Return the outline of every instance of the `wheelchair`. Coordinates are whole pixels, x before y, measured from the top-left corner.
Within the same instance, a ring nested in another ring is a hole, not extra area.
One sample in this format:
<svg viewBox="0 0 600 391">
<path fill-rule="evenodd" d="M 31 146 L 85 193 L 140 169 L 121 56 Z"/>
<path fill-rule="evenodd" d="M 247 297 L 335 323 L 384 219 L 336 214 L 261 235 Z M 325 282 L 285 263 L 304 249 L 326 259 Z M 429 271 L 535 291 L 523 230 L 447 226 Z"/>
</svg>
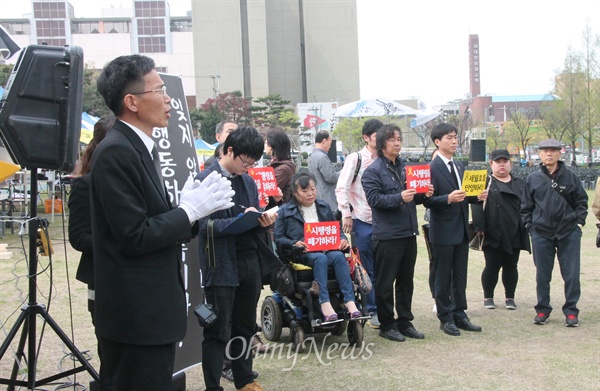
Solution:
<svg viewBox="0 0 600 391">
<path fill-rule="evenodd" d="M 325 322 L 320 307 L 318 296 L 313 289 L 313 273 L 310 267 L 293 262 L 300 254 L 285 254 L 278 250 L 282 263 L 291 265 L 294 286 L 293 293 L 287 294 L 277 291 L 275 283 L 271 283 L 272 294 L 264 299 L 261 308 L 260 316 L 263 336 L 268 340 L 274 342 L 279 340 L 284 327 L 289 328 L 292 345 L 295 352 L 302 353 L 307 349 L 304 343 L 307 334 L 321 334 L 330 332 L 334 335 L 343 335 L 346 331 L 349 344 L 356 346 L 361 346 L 364 338 L 364 326 L 367 320 L 372 318 L 375 314 L 367 312 L 366 295 L 361 293 L 353 279 L 356 305 L 363 316 L 356 318 L 352 318 L 346 309 L 342 307 L 343 297 L 333 269 L 329 267 L 327 286 L 332 306 L 336 311 L 338 319 L 333 321 Z"/>
</svg>

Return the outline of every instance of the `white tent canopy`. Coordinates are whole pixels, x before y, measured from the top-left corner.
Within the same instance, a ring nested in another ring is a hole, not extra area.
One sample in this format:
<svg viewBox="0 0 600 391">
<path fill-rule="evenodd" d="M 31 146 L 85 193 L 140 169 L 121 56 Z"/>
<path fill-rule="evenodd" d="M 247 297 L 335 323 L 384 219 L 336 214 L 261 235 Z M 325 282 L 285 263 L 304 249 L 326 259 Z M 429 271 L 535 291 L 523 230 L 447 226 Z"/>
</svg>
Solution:
<svg viewBox="0 0 600 391">
<path fill-rule="evenodd" d="M 375 97 L 375 98 L 360 100 L 343 105 L 338 107 L 334 114 L 334 117 L 364 117 L 387 116 L 416 116 L 418 111 L 387 98 Z"/>
<path fill-rule="evenodd" d="M 415 128 L 416 127 L 424 124 L 438 117 L 441 113 L 440 111 L 430 110 L 421 110 L 417 111 L 416 117 L 411 120 L 411 125 L 410 123 L 411 128 Z"/>
</svg>

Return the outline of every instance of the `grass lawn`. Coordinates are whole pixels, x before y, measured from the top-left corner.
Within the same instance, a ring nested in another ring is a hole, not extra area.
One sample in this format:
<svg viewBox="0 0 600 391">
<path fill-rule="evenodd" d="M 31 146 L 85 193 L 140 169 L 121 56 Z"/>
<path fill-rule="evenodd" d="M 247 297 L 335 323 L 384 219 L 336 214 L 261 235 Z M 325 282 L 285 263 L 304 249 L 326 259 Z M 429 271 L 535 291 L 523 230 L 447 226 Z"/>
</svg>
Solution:
<svg viewBox="0 0 600 391">
<path fill-rule="evenodd" d="M 590 210 L 582 241 L 580 328 L 565 328 L 561 308 L 564 300 L 562 280 L 556 263 L 551 290 L 551 301 L 555 309 L 545 326 L 533 325 L 535 295 L 535 270 L 531 255 L 522 252 L 519 264 L 520 277 L 516 295 L 517 311 L 506 310 L 503 305 L 503 289 L 500 282 L 495 293 L 497 310 L 484 309 L 480 277 L 483 266 L 483 253 L 475 251 L 470 252 L 467 294 L 469 308 L 468 313 L 473 323 L 483 327 L 483 333 L 462 332 L 462 337 L 450 337 L 440 331 L 428 286 L 428 265 L 427 254 L 422 237 L 418 238 L 419 250 L 415 274 L 415 291 L 413 305 L 416 328 L 426 334 L 425 340 L 408 340 L 402 343 L 392 342 L 379 337 L 377 331 L 365 326 L 364 346 L 353 350 L 346 346 L 347 336 L 316 335 L 310 353 L 288 356 L 289 333 L 286 328 L 280 341 L 281 353 L 255 359 L 255 369 L 260 373 L 259 382 L 268 390 L 555 390 L 563 389 L 598 390 L 600 386 L 600 249 L 595 248 L 596 220 Z M 55 252 L 50 269 L 48 257 L 39 257 L 37 301 L 47 305 L 50 297 L 49 314 L 89 358 L 91 364 L 98 370 L 99 362 L 96 352 L 96 341 L 87 308 L 87 287 L 74 279 L 80 255 L 64 239 L 67 234 L 59 216 L 51 226 L 51 236 Z M 27 268 L 28 237 L 7 232 L 0 243 L 8 243 L 13 258 L 0 260 L 0 338 L 3 342 L 27 300 L 28 289 Z M 37 380 L 52 375 L 72 366 L 66 350 L 53 331 L 46 326 L 39 356 Z M 14 352 L 20 335 L 20 331 L 0 363 L 0 378 L 10 378 Z M 201 367 L 197 366 L 186 372 L 188 390 L 204 390 Z M 85 372 L 77 375 L 77 382 L 87 386 L 90 376 Z M 222 383 L 226 390 L 236 389 L 224 379 Z M 45 385 L 42 389 L 56 389 L 57 385 Z M 26 367 L 19 372 L 26 377 Z M 38 341 L 41 324 L 41 319 L 38 323 Z M 423 208 L 419 207 L 421 222 Z"/>
</svg>

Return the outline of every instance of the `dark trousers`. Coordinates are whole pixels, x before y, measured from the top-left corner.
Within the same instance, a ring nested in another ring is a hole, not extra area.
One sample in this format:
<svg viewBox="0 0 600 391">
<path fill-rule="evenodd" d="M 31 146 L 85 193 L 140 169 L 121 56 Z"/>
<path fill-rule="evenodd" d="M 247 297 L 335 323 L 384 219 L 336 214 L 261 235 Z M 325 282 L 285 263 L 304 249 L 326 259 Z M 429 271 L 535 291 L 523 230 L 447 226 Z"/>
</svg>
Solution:
<svg viewBox="0 0 600 391">
<path fill-rule="evenodd" d="M 411 322 L 414 318 L 412 311 L 412 300 L 414 288 L 413 282 L 417 251 L 416 237 L 398 239 L 373 241 L 373 246 L 375 253 L 376 275 L 375 296 L 378 314 L 378 319 L 381 324 L 380 329 L 384 331 L 394 329 L 401 331 L 413 326 Z M 394 299 L 398 319 L 394 320 Z"/>
<path fill-rule="evenodd" d="M 561 275 L 564 281 L 565 302 L 562 308 L 564 314 L 567 315 L 571 314 L 578 315 L 579 311 L 577 304 L 580 297 L 581 290 L 580 285 L 580 264 L 581 230 L 577 225 L 567 236 L 562 239 L 547 239 L 532 230 L 531 237 L 534 262 L 536 267 L 537 299 L 537 303 L 535 307 L 536 312 L 549 314 L 552 310 L 550 303 L 550 283 L 551 281 L 555 255 L 557 255 L 560 268 Z"/>
<path fill-rule="evenodd" d="M 120 391 L 124 390 L 137 391 L 163 391 L 171 389 L 175 352 L 175 343 L 163 345 L 134 345 L 116 342 L 98 336 L 98 340 L 102 353 L 102 359 L 100 371 L 100 390 L 105 391 Z"/>
<path fill-rule="evenodd" d="M 256 310 L 261 288 L 261 280 L 259 260 L 256 253 L 236 254 L 239 285 L 237 287 L 219 286 L 205 287 L 206 301 L 217 309 L 217 319 L 212 325 L 204 329 L 202 347 L 202 365 L 206 390 L 224 390 L 220 385 L 221 374 L 225 355 L 230 359 L 236 388 L 241 388 L 254 381 L 252 374 L 252 363 L 251 340 L 256 331 Z"/>
<path fill-rule="evenodd" d="M 508 252 L 490 247 L 484 247 L 483 251 L 485 259 L 485 267 L 482 273 L 481 278 L 484 295 L 484 298 L 494 298 L 494 291 L 498 281 L 500 269 L 502 269 L 502 280 L 505 291 L 505 298 L 515 298 L 515 293 L 518 280 L 518 263 L 521 250 L 517 248 L 513 249 L 513 253 L 509 254 Z"/>
<path fill-rule="evenodd" d="M 455 322 L 467 317 L 465 311 L 467 308 L 466 295 L 468 256 L 468 243 L 465 237 L 462 243 L 455 245 L 432 245 L 433 257 L 435 260 L 435 299 L 438 319 L 443 323 L 448 322 Z"/>
<path fill-rule="evenodd" d="M 361 262 L 368 274 L 374 287 L 376 284 L 375 262 L 372 241 L 372 233 L 373 229 L 371 224 L 366 223 L 358 219 L 353 219 L 353 237 L 355 246 L 358 248 Z M 377 311 L 375 299 L 375 291 L 373 288 L 366 296 L 367 307 L 368 311 L 376 313 Z"/>
<path fill-rule="evenodd" d="M 431 294 L 431 297 L 435 299 L 435 271 L 436 273 L 435 264 L 435 260 L 432 255 L 430 259 L 429 264 L 429 271 L 428 282 Z"/>
</svg>

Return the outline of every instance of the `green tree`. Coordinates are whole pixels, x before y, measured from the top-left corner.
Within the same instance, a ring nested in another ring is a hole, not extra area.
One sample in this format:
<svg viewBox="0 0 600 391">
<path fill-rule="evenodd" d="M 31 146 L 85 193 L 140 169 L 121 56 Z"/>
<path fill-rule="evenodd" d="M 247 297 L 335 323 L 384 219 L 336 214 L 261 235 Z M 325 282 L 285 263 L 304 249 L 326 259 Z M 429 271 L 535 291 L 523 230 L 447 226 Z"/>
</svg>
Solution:
<svg viewBox="0 0 600 391">
<path fill-rule="evenodd" d="M 98 77 L 100 73 L 100 70 L 98 70 L 86 63 L 84 67 L 83 88 L 83 95 L 82 110 L 93 116 L 101 117 L 113 113 L 106 105 L 103 99 L 97 90 L 96 83 Z"/>
<path fill-rule="evenodd" d="M 290 101 L 282 98 L 280 94 L 271 94 L 267 96 L 254 99 L 255 104 L 251 108 L 253 115 L 253 124 L 260 130 L 265 131 L 270 128 L 275 127 L 283 129 L 286 133 L 295 135 L 300 124 L 299 119 L 290 105 Z"/>
<path fill-rule="evenodd" d="M 507 143 L 504 137 L 504 133 L 499 125 L 494 125 L 496 126 L 491 126 L 487 127 L 486 132 L 486 143 L 491 151 L 498 149 L 507 149 Z"/>
<path fill-rule="evenodd" d="M 13 68 L 13 65 L 9 65 L 3 64 L 1 65 L 0 66 L 0 87 L 5 87 Z"/>
<path fill-rule="evenodd" d="M 218 109 L 216 105 L 209 106 L 207 111 L 200 109 L 195 109 L 190 112 L 190 118 L 196 137 L 199 137 L 208 143 L 214 143 L 217 141 L 215 137 L 215 129 L 217 124 L 225 119 L 225 115 L 220 111 Z"/>
<path fill-rule="evenodd" d="M 529 113 L 525 110 L 518 110 L 510 114 L 510 122 L 506 126 L 506 131 L 511 141 L 519 147 L 521 152 L 526 156 L 525 152 L 532 138 L 531 131 L 531 124 L 532 118 L 528 115 Z"/>
<path fill-rule="evenodd" d="M 360 118 L 351 118 L 341 118 L 335 128 L 335 133 L 337 137 L 342 143 L 344 148 L 348 153 L 360 150 L 365 145 L 362 136 L 362 128 L 365 122 L 371 118 L 366 117 Z"/>
<path fill-rule="evenodd" d="M 540 112 L 540 116 L 542 124 L 542 128 L 545 134 L 549 138 L 553 138 L 557 140 L 562 140 L 564 134 L 570 124 L 570 120 L 569 116 L 565 114 L 565 103 L 560 100 L 552 101 L 543 102 Z"/>
<path fill-rule="evenodd" d="M 584 75 L 583 88 L 581 95 L 581 99 L 583 107 L 583 119 L 581 123 L 581 132 L 587 142 L 588 150 L 588 156 L 592 157 L 592 149 L 595 141 L 599 142 L 600 123 L 600 35 L 594 34 L 588 22 L 583 32 L 583 52 L 581 53 L 582 61 L 582 71 Z"/>
<path fill-rule="evenodd" d="M 585 113 L 584 95 L 585 87 L 585 76 L 582 70 L 581 58 L 575 50 L 570 47 L 567 53 L 562 74 L 557 78 L 556 89 L 559 94 L 561 101 L 558 107 L 562 113 L 565 129 L 563 136 L 562 141 L 571 145 L 572 151 L 575 151 L 576 143 L 581 135 L 581 127 Z"/>
</svg>

